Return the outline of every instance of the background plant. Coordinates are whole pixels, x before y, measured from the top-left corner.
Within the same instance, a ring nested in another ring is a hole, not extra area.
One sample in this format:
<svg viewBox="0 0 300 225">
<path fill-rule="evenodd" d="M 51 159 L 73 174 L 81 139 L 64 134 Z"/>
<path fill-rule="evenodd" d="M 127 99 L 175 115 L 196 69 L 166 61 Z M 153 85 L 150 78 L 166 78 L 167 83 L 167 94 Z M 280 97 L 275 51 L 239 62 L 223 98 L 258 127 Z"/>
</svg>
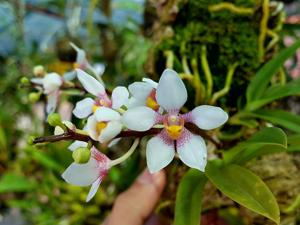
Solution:
<svg viewBox="0 0 300 225">
<path fill-rule="evenodd" d="M 82 25 L 87 30 L 88 38 L 85 48 L 94 61 L 104 61 L 108 68 L 104 75 L 105 81 L 110 84 L 125 84 L 144 76 L 142 65 L 146 61 L 146 73 L 156 79 L 165 67 L 171 67 L 180 72 L 189 88 L 189 96 L 196 96 L 188 102 L 187 108 L 191 109 L 196 105 L 206 103 L 221 105 L 230 113 L 230 122 L 222 129 L 208 134 L 223 145 L 220 149 L 211 143 L 210 156 L 220 158 L 210 162 L 204 175 L 192 170 L 186 173 L 186 168 L 177 162 L 167 169 L 170 179 L 169 186 L 157 210 L 159 214 L 166 217 L 171 221 L 174 215 L 175 196 L 168 194 L 176 191 L 179 184 L 175 209 L 175 224 L 196 224 L 200 217 L 201 199 L 202 198 L 203 225 L 207 215 L 217 209 L 217 217 L 225 218 L 229 224 L 256 223 L 266 224 L 267 222 L 247 211 L 245 217 L 241 217 L 245 209 L 236 205 L 217 192 L 209 191 L 212 184 L 223 193 L 241 205 L 278 222 L 278 207 L 267 186 L 262 183 L 261 179 L 250 171 L 254 171 L 264 178 L 279 202 L 283 224 L 289 221 L 296 224 L 298 201 L 296 188 L 287 190 L 293 193 L 282 201 L 279 189 L 283 184 L 269 183 L 267 175 L 258 173 L 266 166 L 271 165 L 280 151 L 279 160 L 294 158 L 288 165 L 297 164 L 297 154 L 293 153 L 299 151 L 299 116 L 291 112 L 286 103 L 299 94 L 299 80 L 292 81 L 283 69 L 283 63 L 294 54 L 299 45 L 299 41 L 286 50 L 282 48 L 281 40 L 285 33 L 296 35 L 296 25 L 283 23 L 283 14 L 279 2 L 273 3 L 266 1 L 235 1 L 229 5 L 221 1 L 172 1 L 162 4 L 152 4 L 149 0 L 146 4 L 144 34 L 152 34 L 152 42 L 141 35 L 139 28 L 140 23 L 136 21 L 121 25 L 108 20 L 98 23 L 99 31 L 89 15 Z M 3 73 L 6 77 L 1 79 L 1 89 L 6 98 L 1 103 L 1 151 L 1 173 L 6 175 L 1 176 L 2 208 L 15 207 L 21 208 L 28 215 L 36 215 L 34 224 L 72 223 L 97 224 L 100 215 L 104 218 L 116 195 L 127 187 L 144 166 L 140 161 L 144 152 L 134 154 L 130 160 L 120 168 L 113 169 L 93 205 L 88 206 L 88 210 L 83 211 L 84 193 L 79 199 L 74 197 L 81 189 L 64 184 L 59 176 L 63 168 L 71 162 L 71 156 L 64 157 L 67 144 L 62 142 L 57 145 L 38 146 L 39 150 L 34 147 L 24 145 L 25 138 L 20 138 L 30 134 L 39 135 L 53 133 L 47 125 L 41 130 L 42 117 L 38 120 L 32 113 L 26 94 L 26 89 L 18 89 L 16 82 L 22 75 L 31 76 L 33 65 L 44 64 L 50 71 L 72 66 L 75 54 L 68 47 L 69 40 L 81 41 L 82 36 L 73 33 L 58 38 L 56 42 L 57 50 L 45 55 L 39 54 L 37 49 L 24 54 L 23 47 L 17 48 L 15 56 L 4 60 Z M 115 10 L 119 8 L 143 12 L 140 4 L 104 1 L 109 7 L 91 1 L 87 8 L 89 12 L 101 8 L 106 18 L 112 18 Z M 56 13 L 63 16 L 66 3 L 49 3 Z M 21 126 L 28 116 L 34 118 L 33 129 L 27 130 Z M 190 193 L 198 200 L 192 203 L 184 201 L 186 194 Z M 67 101 L 76 102 L 79 97 L 66 94 Z M 59 211 L 55 208 L 64 200 L 68 204 Z M 258 183 L 258 193 L 253 191 L 253 183 Z M 26 205 L 31 202 L 34 208 L 29 211 Z M 17 19 L 25 15 L 19 9 Z M 246 194 L 252 196 L 251 200 L 242 198 Z M 146 60 L 148 46 L 152 47 Z M 130 177 L 125 181 L 119 178 L 123 176 Z M 256 167 L 261 161 L 267 164 Z M 188 217 L 191 221 L 181 220 Z M 189 189 L 196 184 L 197 188 Z M 18 179 L 18 185 L 13 184 Z M 272 171 L 277 169 L 271 166 Z M 98 203 L 101 207 L 95 207 Z"/>
</svg>

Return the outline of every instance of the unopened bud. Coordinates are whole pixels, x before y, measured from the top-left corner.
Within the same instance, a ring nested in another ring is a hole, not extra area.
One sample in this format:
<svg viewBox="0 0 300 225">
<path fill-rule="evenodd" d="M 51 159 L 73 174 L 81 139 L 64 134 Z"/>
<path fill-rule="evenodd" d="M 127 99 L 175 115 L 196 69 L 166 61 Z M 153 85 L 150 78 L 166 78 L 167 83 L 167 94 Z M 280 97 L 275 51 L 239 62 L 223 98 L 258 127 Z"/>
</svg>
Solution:
<svg viewBox="0 0 300 225">
<path fill-rule="evenodd" d="M 36 77 L 37 76 L 41 77 L 45 75 L 45 70 L 43 66 L 42 65 L 38 65 L 33 68 L 33 73 Z"/>
<path fill-rule="evenodd" d="M 61 118 L 59 114 L 57 113 L 53 113 L 49 115 L 47 119 L 48 122 L 50 126 L 54 126 L 52 127 L 59 126 L 64 126 L 61 120 Z"/>
<path fill-rule="evenodd" d="M 40 98 L 40 96 L 41 94 L 37 92 L 33 92 L 28 95 L 28 100 L 32 103 L 33 103 L 37 102 Z"/>
<path fill-rule="evenodd" d="M 27 77 L 22 77 L 20 80 L 21 83 L 25 85 L 29 84 L 30 81 L 29 80 Z"/>
<path fill-rule="evenodd" d="M 74 160 L 74 162 L 78 163 L 79 164 L 83 164 L 88 162 L 90 158 L 91 154 L 90 150 L 88 148 L 80 147 L 82 148 L 77 148 L 74 152 L 73 150 L 72 156 Z"/>
<path fill-rule="evenodd" d="M 29 145 L 33 145 L 34 143 L 35 137 L 33 136 L 29 136 L 27 140 L 27 144 Z"/>
</svg>

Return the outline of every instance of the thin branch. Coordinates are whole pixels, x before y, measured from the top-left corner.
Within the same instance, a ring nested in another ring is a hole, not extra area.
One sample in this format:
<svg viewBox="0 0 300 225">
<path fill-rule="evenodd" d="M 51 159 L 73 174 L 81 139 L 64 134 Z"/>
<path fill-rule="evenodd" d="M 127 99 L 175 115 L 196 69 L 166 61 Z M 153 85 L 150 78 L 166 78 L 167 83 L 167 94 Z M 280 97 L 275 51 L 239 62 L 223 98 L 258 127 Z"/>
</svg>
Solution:
<svg viewBox="0 0 300 225">
<path fill-rule="evenodd" d="M 48 142 L 55 142 L 65 140 L 75 140 L 87 142 L 92 142 L 95 146 L 98 142 L 92 139 L 87 135 L 78 133 L 72 130 L 68 129 L 65 133 L 58 135 L 54 135 L 42 137 L 34 138 L 36 139 L 32 142 L 35 144 L 43 143 Z M 153 128 L 149 130 L 144 132 L 132 131 L 123 131 L 115 138 L 130 137 L 141 138 L 150 135 L 155 135 L 161 132 L 162 128 Z M 208 140 L 212 142 L 217 148 L 221 148 L 221 143 L 215 140 L 195 125 L 191 123 L 187 123 L 186 122 L 185 127 L 193 133 L 199 135 Z"/>
</svg>

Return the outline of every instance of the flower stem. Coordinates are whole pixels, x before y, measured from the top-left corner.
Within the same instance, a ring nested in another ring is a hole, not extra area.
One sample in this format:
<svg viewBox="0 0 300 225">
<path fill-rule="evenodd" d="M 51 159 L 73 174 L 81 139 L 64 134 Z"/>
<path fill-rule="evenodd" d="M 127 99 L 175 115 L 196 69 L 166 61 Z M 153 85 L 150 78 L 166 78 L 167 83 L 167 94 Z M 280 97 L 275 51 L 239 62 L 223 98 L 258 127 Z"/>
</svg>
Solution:
<svg viewBox="0 0 300 225">
<path fill-rule="evenodd" d="M 136 138 L 133 143 L 129 150 L 122 156 L 116 159 L 111 161 L 110 165 L 113 166 L 117 165 L 123 162 L 129 158 L 130 157 L 137 147 L 139 143 L 140 139 L 138 138 Z"/>
</svg>

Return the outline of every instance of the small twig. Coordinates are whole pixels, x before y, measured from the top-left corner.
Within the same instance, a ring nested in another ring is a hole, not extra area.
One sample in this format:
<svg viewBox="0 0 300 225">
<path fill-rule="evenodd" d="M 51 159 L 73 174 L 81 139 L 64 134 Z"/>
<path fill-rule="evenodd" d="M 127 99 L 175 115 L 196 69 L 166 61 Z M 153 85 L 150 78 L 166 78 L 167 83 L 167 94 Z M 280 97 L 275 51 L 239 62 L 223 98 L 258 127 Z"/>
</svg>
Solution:
<svg viewBox="0 0 300 225">
<path fill-rule="evenodd" d="M 58 135 L 54 135 L 43 137 L 39 137 L 34 139 L 33 143 L 36 144 L 48 142 L 56 142 L 64 140 L 76 140 L 80 141 L 89 142 L 89 141 L 93 143 L 95 146 L 98 142 L 92 139 L 87 135 L 78 133 L 72 130 L 68 129 L 65 133 Z M 150 135 L 155 135 L 161 132 L 162 128 L 153 128 L 149 130 L 144 132 L 132 131 L 123 131 L 115 138 L 130 137 L 141 138 Z M 212 142 L 218 148 L 222 147 L 221 143 L 215 140 L 208 135 L 202 130 L 195 125 L 191 123 L 187 123 L 186 122 L 185 127 L 193 133 L 199 135 L 208 140 Z"/>
</svg>

